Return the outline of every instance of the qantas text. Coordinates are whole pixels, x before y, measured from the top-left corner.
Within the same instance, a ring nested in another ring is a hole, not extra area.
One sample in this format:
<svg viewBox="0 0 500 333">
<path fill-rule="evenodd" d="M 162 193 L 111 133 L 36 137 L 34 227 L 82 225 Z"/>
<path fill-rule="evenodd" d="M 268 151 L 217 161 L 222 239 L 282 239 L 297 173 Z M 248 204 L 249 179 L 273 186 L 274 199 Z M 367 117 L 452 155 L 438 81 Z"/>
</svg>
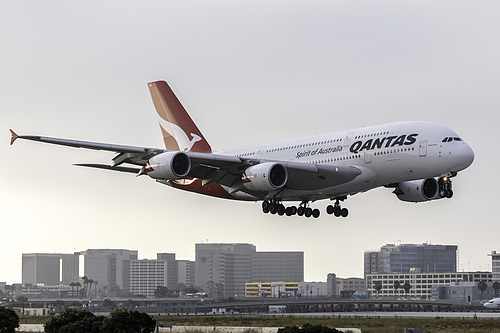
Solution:
<svg viewBox="0 0 500 333">
<path fill-rule="evenodd" d="M 353 143 L 350 147 L 350 152 L 356 154 L 364 150 L 369 150 L 399 146 L 407 145 L 411 145 L 416 142 L 416 138 L 419 134 L 409 134 L 411 135 L 392 136 L 374 139 L 370 139 L 364 142 L 362 141 L 357 141 Z"/>
</svg>

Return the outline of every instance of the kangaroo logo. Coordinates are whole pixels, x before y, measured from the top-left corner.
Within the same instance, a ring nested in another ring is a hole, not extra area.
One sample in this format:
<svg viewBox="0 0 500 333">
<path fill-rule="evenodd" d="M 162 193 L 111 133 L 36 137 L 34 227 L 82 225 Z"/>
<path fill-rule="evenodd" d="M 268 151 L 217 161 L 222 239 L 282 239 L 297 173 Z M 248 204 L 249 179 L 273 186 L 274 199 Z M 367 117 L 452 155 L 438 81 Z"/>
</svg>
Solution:
<svg viewBox="0 0 500 333">
<path fill-rule="evenodd" d="M 160 127 L 172 136 L 176 141 L 181 151 L 189 151 L 193 147 L 195 143 L 202 140 L 202 138 L 196 134 L 190 132 L 191 140 L 185 132 L 181 127 L 177 125 L 167 121 L 160 117 L 159 116 L 159 121 Z"/>
</svg>

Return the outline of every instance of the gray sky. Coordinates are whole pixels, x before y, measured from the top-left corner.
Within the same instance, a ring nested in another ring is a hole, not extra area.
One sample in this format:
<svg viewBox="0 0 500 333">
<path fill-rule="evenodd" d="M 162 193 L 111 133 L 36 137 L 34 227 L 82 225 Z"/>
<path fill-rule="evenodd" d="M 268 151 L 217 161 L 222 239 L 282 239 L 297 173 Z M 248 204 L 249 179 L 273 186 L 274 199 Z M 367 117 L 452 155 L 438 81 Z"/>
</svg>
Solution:
<svg viewBox="0 0 500 333">
<path fill-rule="evenodd" d="M 363 275 L 363 252 L 394 242 L 411 243 L 458 244 L 461 270 L 491 269 L 490 250 L 500 250 L 497 212 L 499 179 L 494 172 L 500 163 L 497 148 L 500 75 L 500 2 L 494 1 L 163 1 L 88 1 L 81 3 L 62 1 L 3 1 L 0 6 L 0 122 L 4 136 L 0 151 L 5 161 L 0 167 L 0 212 L 1 228 L 0 255 L 0 281 L 21 282 L 21 254 L 31 252 L 71 252 L 94 248 L 123 248 L 139 250 L 139 258 L 154 258 L 157 252 L 176 252 L 179 259 L 193 259 L 193 247 L 198 241 L 255 243 L 258 251 L 304 250 L 306 280 L 326 280 L 326 273 L 333 272 L 342 277 Z M 403 120 L 422 120 L 443 123 L 456 131 L 475 150 L 476 158 L 472 166 L 454 179 L 454 199 L 416 204 L 401 202 L 386 188 L 351 197 L 343 204 L 351 211 L 348 219 L 336 219 L 324 213 L 327 201 L 314 204 L 323 211 L 320 219 L 288 218 L 262 214 L 259 203 L 228 201 L 183 192 L 158 184 L 146 177 L 81 168 L 71 164 L 85 162 L 108 163 L 114 154 L 19 141 L 9 147 L 9 127 L 20 133 L 162 148 L 162 139 L 146 82 L 167 80 L 214 149 L 224 149 Z"/>
</svg>

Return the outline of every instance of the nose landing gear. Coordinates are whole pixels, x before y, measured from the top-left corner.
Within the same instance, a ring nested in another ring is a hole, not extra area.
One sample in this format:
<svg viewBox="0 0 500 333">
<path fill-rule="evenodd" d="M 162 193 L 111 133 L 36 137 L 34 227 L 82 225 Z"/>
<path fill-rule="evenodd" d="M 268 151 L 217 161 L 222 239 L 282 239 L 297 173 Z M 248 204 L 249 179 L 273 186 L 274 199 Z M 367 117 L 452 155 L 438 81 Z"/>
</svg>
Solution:
<svg viewBox="0 0 500 333">
<path fill-rule="evenodd" d="M 453 194 L 452 186 L 452 182 L 450 178 L 446 177 L 442 177 L 438 179 L 439 192 L 439 196 L 443 198 L 452 198 Z"/>
</svg>

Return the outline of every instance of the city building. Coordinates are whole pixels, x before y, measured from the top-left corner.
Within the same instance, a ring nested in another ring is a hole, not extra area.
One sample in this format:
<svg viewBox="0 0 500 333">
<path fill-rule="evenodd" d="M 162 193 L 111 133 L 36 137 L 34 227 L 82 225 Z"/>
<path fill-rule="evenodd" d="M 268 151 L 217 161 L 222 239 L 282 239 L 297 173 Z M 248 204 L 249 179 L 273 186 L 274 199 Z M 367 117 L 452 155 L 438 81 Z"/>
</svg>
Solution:
<svg viewBox="0 0 500 333">
<path fill-rule="evenodd" d="M 83 272 L 84 276 L 97 282 L 97 287 L 101 294 L 103 291 L 106 295 L 115 296 L 120 294 L 120 292 L 129 292 L 130 260 L 138 260 L 138 251 L 134 250 L 116 249 L 90 249 L 81 252 L 80 259 L 83 265 Z"/>
<path fill-rule="evenodd" d="M 207 290 L 209 285 L 216 285 L 223 289 L 223 297 L 236 297 L 245 295 L 245 283 L 249 282 L 270 281 L 303 281 L 304 277 L 304 257 L 303 252 L 257 252 L 255 245 L 240 243 L 233 244 L 211 243 L 206 243 L 202 244 L 196 244 L 195 248 L 196 256 L 196 274 L 195 285 Z"/>
<path fill-rule="evenodd" d="M 165 286 L 170 290 L 177 290 L 178 286 L 178 263 L 176 259 L 176 254 L 174 253 L 158 253 L 157 256 L 157 260 L 163 260 L 166 262 L 167 266 L 167 276 L 168 274 L 167 280 Z"/>
<path fill-rule="evenodd" d="M 55 286 L 60 284 L 60 268 L 61 254 L 31 253 L 22 253 L 22 285 L 30 284 L 34 286 L 39 285 L 50 285 Z"/>
<path fill-rule="evenodd" d="M 491 256 L 492 262 L 492 275 L 493 281 L 497 281 L 500 282 L 500 253 L 495 252 L 497 251 L 492 251 L 490 255 L 489 253 L 488 256 Z"/>
<path fill-rule="evenodd" d="M 451 300 L 457 302 L 463 302 L 463 304 L 469 303 L 474 300 L 488 300 L 496 297 L 495 291 L 489 283 L 487 287 L 481 294 L 481 292 L 478 287 L 478 282 L 457 282 L 449 285 L 445 285 L 433 286 L 431 296 L 436 299 L 447 300 Z"/>
<path fill-rule="evenodd" d="M 254 298 L 281 297 L 294 297 L 299 296 L 299 282 L 250 282 L 245 284 L 245 297 Z"/>
<path fill-rule="evenodd" d="M 330 297 L 350 297 L 357 291 L 366 291 L 365 283 L 365 279 L 361 278 L 354 277 L 346 278 L 341 278 L 337 277 L 335 273 L 331 273 L 327 275 L 327 288 L 326 295 Z"/>
<path fill-rule="evenodd" d="M 412 273 L 374 274 L 368 274 L 366 277 L 366 288 L 373 297 L 403 297 L 408 296 L 408 297 L 431 298 L 433 288 L 440 286 L 449 286 L 461 282 L 475 282 L 484 281 L 491 284 L 492 280 L 492 272 L 442 272 L 440 273 Z M 408 282 L 411 287 L 408 293 L 404 292 L 403 285 Z M 379 292 L 375 288 L 377 282 L 381 283 L 382 288 Z M 395 289 L 395 282 L 398 281 L 400 288 Z"/>
<path fill-rule="evenodd" d="M 194 287 L 195 283 L 195 263 L 194 261 L 186 260 L 177 260 L 177 272 L 178 270 L 177 280 L 178 284 L 183 284 L 187 287 Z"/>
<path fill-rule="evenodd" d="M 392 244 L 388 244 L 381 247 L 380 251 L 368 251 L 364 253 L 364 275 L 379 273 L 428 273 L 451 272 L 456 272 L 457 268 L 457 251 L 458 247 L 455 245 L 438 245 L 423 243 L 425 244 L 402 244 L 398 245 Z"/>
<path fill-rule="evenodd" d="M 158 286 L 166 287 L 168 278 L 168 260 L 154 260 L 142 259 L 140 260 L 130 260 L 130 287 L 129 291 L 133 294 L 149 297 L 155 297 L 155 292 Z"/>
<path fill-rule="evenodd" d="M 327 283 L 325 282 L 311 282 L 301 281 L 303 282 L 299 282 L 299 295 L 302 297 L 323 297 L 327 296 Z"/>
</svg>

